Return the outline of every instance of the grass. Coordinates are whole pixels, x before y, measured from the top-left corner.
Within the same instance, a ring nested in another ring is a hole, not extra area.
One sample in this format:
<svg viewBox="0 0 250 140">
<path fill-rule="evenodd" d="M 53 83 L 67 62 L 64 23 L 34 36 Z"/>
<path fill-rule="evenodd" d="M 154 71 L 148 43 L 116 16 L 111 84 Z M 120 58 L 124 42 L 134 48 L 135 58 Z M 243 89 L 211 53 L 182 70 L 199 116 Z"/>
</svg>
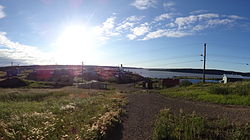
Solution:
<svg viewBox="0 0 250 140">
<path fill-rule="evenodd" d="M 0 77 L 6 76 L 6 72 L 2 71 L 0 71 Z"/>
<path fill-rule="evenodd" d="M 169 110 L 165 109 L 161 110 L 155 122 L 153 132 L 153 140 L 167 140 L 165 139 L 172 140 L 248 140 L 250 136 L 250 126 L 249 124 L 241 125 L 232 124 L 225 120 L 221 119 L 209 119 L 198 116 L 193 113 L 194 114 L 185 114 L 181 113 L 176 115 L 173 115 Z"/>
<path fill-rule="evenodd" d="M 52 82 L 43 81 L 39 81 L 27 80 L 23 80 L 29 85 L 26 87 L 31 88 L 53 88 L 54 87 Z"/>
<path fill-rule="evenodd" d="M 180 87 L 172 88 L 161 90 L 161 93 L 172 97 L 180 97 L 195 100 L 209 102 L 225 104 L 240 105 L 250 106 L 250 83 L 249 81 L 245 81 L 243 82 L 239 82 L 224 84 L 214 83 L 200 84 L 196 84 L 189 86 Z"/>
<path fill-rule="evenodd" d="M 101 139 L 105 136 L 109 129 L 113 127 L 115 123 L 120 123 L 120 117 L 123 112 L 122 108 L 125 104 L 125 100 L 122 95 L 113 90 L 91 90 L 79 89 L 72 87 L 68 87 L 60 89 L 0 89 L 0 139 L 70 139 Z"/>
</svg>

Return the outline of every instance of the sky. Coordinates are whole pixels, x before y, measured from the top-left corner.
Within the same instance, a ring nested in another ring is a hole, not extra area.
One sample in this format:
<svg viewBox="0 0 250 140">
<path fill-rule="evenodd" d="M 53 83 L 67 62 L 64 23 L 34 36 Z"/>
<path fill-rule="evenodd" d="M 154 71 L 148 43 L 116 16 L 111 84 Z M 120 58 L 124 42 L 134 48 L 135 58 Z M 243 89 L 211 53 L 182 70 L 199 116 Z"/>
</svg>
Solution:
<svg viewBox="0 0 250 140">
<path fill-rule="evenodd" d="M 202 56 L 204 43 L 207 43 L 207 68 L 212 69 L 232 70 L 246 72 L 250 72 L 250 58 L 249 54 L 250 50 L 249 42 L 250 34 L 250 1 L 246 0 L 136 0 L 0 0 L 0 66 L 10 66 L 12 61 L 14 65 L 53 64 L 81 64 L 82 60 L 87 65 L 94 65 L 117 66 L 121 64 L 125 66 L 149 68 L 203 68 Z"/>
</svg>

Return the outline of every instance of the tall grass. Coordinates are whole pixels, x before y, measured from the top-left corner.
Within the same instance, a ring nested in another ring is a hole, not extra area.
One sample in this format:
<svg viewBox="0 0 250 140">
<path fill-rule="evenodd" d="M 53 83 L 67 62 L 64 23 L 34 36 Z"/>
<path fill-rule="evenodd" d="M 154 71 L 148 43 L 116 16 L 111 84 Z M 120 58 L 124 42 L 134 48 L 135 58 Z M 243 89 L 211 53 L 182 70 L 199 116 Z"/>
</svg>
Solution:
<svg viewBox="0 0 250 140">
<path fill-rule="evenodd" d="M 0 96 L 0 139 L 56 139 L 102 139 L 113 124 L 120 121 L 120 116 L 123 112 L 122 108 L 125 103 L 124 97 L 112 90 L 107 91 L 95 90 L 88 90 L 72 88 L 64 88 L 60 89 L 1 89 Z"/>
<path fill-rule="evenodd" d="M 158 116 L 154 125 L 153 134 L 153 140 L 248 140 L 250 137 L 250 126 L 249 124 L 243 125 L 237 125 L 229 123 L 225 120 L 219 119 L 212 119 L 214 120 L 204 118 L 193 114 L 190 115 L 181 113 L 177 115 L 175 115 L 171 114 L 169 110 L 165 109 L 166 110 L 161 110 L 161 111 Z"/>
<path fill-rule="evenodd" d="M 207 84 L 196 84 L 186 87 L 182 87 L 172 88 L 161 90 L 161 93 L 169 96 L 176 97 L 180 97 L 195 100 L 210 102 L 225 104 L 242 105 L 250 106 L 250 82 L 234 82 L 236 83 L 222 84 L 209 83 Z"/>
</svg>

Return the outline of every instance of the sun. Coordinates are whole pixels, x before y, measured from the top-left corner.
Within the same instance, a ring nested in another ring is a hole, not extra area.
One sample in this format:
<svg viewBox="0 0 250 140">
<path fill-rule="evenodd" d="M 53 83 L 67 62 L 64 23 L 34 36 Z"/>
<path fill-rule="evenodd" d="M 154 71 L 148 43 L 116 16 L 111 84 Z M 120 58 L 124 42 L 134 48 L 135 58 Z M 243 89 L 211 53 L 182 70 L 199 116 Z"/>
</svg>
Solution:
<svg viewBox="0 0 250 140">
<path fill-rule="evenodd" d="M 94 36 L 90 29 L 83 25 L 70 25 L 72 26 L 67 26 L 62 32 L 58 38 L 55 44 L 56 46 L 56 55 L 58 63 L 69 64 L 76 64 L 80 62 L 90 58 L 93 53 L 94 46 L 93 41 L 94 43 Z"/>
</svg>

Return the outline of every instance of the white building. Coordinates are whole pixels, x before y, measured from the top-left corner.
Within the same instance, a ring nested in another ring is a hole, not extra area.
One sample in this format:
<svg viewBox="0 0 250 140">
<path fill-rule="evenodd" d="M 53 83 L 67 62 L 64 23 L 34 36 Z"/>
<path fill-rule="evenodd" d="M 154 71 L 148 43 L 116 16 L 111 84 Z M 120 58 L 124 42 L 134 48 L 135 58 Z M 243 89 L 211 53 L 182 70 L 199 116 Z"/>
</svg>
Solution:
<svg viewBox="0 0 250 140">
<path fill-rule="evenodd" d="M 225 84 L 229 82 L 243 81 L 241 80 L 245 79 L 243 76 L 239 75 L 233 75 L 227 74 L 223 74 L 223 77 L 222 82 Z"/>
</svg>

